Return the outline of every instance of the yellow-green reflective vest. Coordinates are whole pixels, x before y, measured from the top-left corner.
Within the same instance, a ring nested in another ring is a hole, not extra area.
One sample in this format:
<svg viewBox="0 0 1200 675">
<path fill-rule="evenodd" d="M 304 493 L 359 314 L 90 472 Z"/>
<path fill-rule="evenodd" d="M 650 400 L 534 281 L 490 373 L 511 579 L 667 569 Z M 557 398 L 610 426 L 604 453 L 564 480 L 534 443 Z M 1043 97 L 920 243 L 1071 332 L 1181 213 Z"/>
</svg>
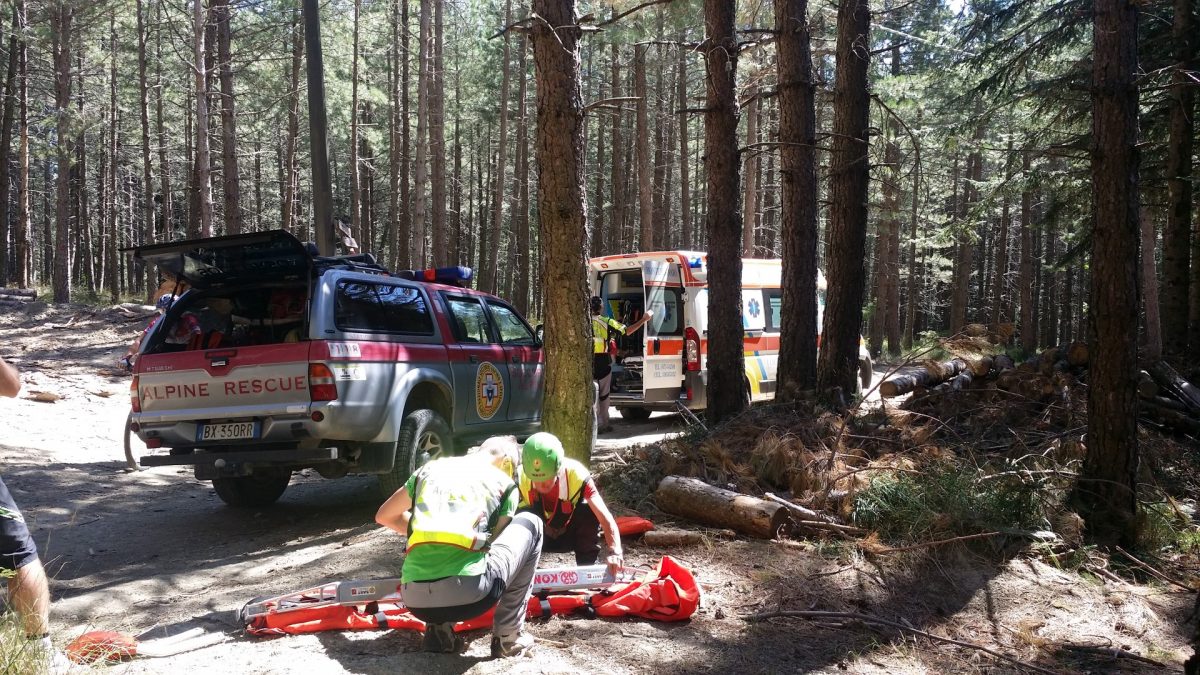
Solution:
<svg viewBox="0 0 1200 675">
<path fill-rule="evenodd" d="M 592 316 L 593 343 L 593 354 L 600 354 L 606 353 L 608 348 L 608 332 L 610 328 L 620 334 L 625 334 L 626 326 L 609 317 L 601 316 Z"/>
<path fill-rule="evenodd" d="M 479 457 L 450 457 L 436 460 L 419 469 L 414 482 L 413 506 L 407 550 L 424 543 L 439 543 L 476 551 L 483 548 L 495 524 L 497 513 L 515 486 L 511 478 Z"/>
</svg>

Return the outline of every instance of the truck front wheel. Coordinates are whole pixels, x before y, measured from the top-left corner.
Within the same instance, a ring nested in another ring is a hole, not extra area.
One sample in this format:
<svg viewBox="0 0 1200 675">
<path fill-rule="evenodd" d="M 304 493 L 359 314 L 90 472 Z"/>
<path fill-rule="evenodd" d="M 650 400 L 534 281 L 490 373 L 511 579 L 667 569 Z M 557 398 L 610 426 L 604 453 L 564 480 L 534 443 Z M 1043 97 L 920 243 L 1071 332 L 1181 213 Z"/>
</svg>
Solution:
<svg viewBox="0 0 1200 675">
<path fill-rule="evenodd" d="M 251 476 L 221 477 L 213 478 L 213 486 L 219 498 L 229 506 L 243 508 L 253 508 L 267 506 L 277 501 L 288 486 L 291 476 L 291 470 L 276 468 L 257 468 Z"/>
<path fill-rule="evenodd" d="M 404 486 L 411 474 L 429 461 L 454 454 L 450 428 L 439 414 L 430 409 L 419 409 L 408 414 L 403 421 L 399 434 L 393 467 L 390 472 L 379 475 L 380 492 L 386 498 Z"/>
</svg>

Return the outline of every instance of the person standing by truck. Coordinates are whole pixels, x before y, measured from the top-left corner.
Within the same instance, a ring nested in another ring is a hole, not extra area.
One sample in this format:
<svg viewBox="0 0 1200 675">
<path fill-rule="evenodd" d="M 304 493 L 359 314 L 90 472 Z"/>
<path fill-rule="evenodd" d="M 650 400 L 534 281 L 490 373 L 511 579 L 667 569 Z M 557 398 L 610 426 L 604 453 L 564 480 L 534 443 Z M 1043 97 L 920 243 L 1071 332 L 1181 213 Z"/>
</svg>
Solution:
<svg viewBox="0 0 1200 675">
<path fill-rule="evenodd" d="M 609 405 L 608 400 L 611 389 L 612 363 L 612 356 L 609 349 L 610 331 L 622 335 L 634 333 L 649 321 L 653 314 L 648 308 L 641 318 L 628 327 L 612 318 L 603 314 L 603 299 L 598 296 L 592 296 L 590 302 L 592 330 L 593 362 L 593 379 L 597 383 L 598 391 L 595 407 L 595 422 L 598 434 L 613 430 L 609 418 Z"/>
<path fill-rule="evenodd" d="M 31 535 L 23 517 L 4 482 L 0 477 L 0 570 L 12 574 L 8 577 L 9 603 L 18 614 L 28 639 L 35 643 L 45 657 L 49 672 L 65 672 L 70 665 L 62 654 L 54 649 L 49 637 L 49 612 L 51 603 L 47 576 Z M 17 369 L 0 358 L 0 397 L 14 397 L 19 393 L 21 386 Z"/>
<path fill-rule="evenodd" d="M 453 632 L 454 623 L 471 619 L 495 606 L 491 652 L 493 658 L 519 656 L 531 649 L 534 639 L 523 632 L 526 610 L 542 544 L 542 521 L 531 513 L 517 513 L 518 497 L 516 487 L 520 458 L 512 443 L 499 439 L 489 439 L 475 452 L 459 457 L 440 458 L 423 466 L 377 510 L 377 523 L 407 537 L 407 551 L 401 571 L 402 597 L 412 614 L 426 623 L 422 649 L 432 652 L 458 652 L 462 645 Z"/>
</svg>

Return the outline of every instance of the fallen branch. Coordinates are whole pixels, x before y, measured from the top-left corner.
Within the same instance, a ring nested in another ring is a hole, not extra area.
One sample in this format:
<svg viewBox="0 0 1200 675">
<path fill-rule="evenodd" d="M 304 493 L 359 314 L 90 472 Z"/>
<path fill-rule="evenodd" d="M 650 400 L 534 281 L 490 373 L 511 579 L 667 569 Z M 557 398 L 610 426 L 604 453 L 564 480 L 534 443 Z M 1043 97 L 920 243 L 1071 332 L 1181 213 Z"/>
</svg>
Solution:
<svg viewBox="0 0 1200 675">
<path fill-rule="evenodd" d="M 1048 675 L 1057 675 L 1055 672 L 1014 658 L 981 645 L 940 636 L 892 621 L 869 615 L 857 613 L 808 610 L 781 610 L 742 617 L 746 622 L 758 622 L 777 617 L 793 617 L 818 620 L 825 619 L 838 619 L 850 621 L 860 621 L 864 623 L 882 625 L 933 640 L 980 651 L 1030 670 Z"/>
<path fill-rule="evenodd" d="M 841 524 L 840 520 L 831 515 L 812 510 L 779 497 L 769 492 L 765 492 L 764 497 L 770 500 L 783 505 L 795 513 L 801 516 L 807 521 L 821 521 L 832 524 Z"/>
<path fill-rule="evenodd" d="M 1117 659 L 1122 658 L 1154 665 L 1161 668 L 1167 668 L 1167 664 L 1136 654 L 1126 650 L 1114 647 L 1107 647 L 1087 645 L 1078 645 L 1067 643 L 1057 646 L 1072 651 L 1107 656 Z"/>
<path fill-rule="evenodd" d="M 928 547 L 938 546 L 954 542 L 978 539 L 1007 534 L 1003 532 L 993 531 L 994 532 L 981 533 L 956 537 L 948 539 L 920 543 L 909 546 L 884 549 L 872 551 L 873 553 L 884 554 L 896 553 Z"/>
<path fill-rule="evenodd" d="M 826 530 L 849 534 L 859 535 L 863 535 L 867 534 L 867 530 L 858 527 L 822 521 L 804 520 L 797 520 L 794 525 L 815 529 Z"/>
<path fill-rule="evenodd" d="M 1119 546 L 1115 546 L 1116 550 L 1139 567 L 1154 577 L 1167 584 L 1175 586 L 1188 592 L 1194 592 L 1198 590 L 1170 577 L 1154 568 L 1147 563 L 1137 558 Z"/>
</svg>

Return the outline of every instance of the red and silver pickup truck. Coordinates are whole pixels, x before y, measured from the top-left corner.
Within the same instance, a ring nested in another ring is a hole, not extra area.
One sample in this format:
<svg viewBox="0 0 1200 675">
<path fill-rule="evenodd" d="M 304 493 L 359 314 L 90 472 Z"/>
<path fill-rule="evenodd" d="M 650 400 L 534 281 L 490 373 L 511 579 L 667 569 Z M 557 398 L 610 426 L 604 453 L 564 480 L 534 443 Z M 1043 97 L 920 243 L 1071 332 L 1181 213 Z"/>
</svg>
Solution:
<svg viewBox="0 0 1200 675">
<path fill-rule="evenodd" d="M 283 230 L 139 247 L 133 255 L 190 285 L 150 331 L 136 361 L 131 388 L 131 428 L 152 451 L 140 461 L 145 466 L 192 465 L 197 478 L 211 480 L 220 499 L 233 506 L 264 506 L 279 499 L 294 470 L 312 468 L 328 479 L 352 473 L 379 473 L 382 492 L 390 495 L 420 464 L 494 434 L 528 435 L 540 427 L 543 386 L 543 350 L 534 330 L 510 305 L 493 296 L 461 287 L 471 270 L 454 268 L 390 274 L 368 255 L 323 257 Z"/>
</svg>

